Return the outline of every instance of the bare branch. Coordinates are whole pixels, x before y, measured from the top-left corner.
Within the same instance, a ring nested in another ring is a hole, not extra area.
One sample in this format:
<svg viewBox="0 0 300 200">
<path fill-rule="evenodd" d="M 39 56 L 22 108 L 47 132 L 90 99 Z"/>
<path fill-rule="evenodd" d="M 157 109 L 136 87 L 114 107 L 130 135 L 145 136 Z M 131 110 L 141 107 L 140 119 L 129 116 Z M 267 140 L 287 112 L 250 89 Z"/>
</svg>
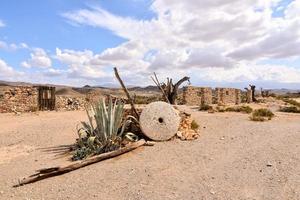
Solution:
<svg viewBox="0 0 300 200">
<path fill-rule="evenodd" d="M 124 91 L 127 96 L 129 102 L 134 113 L 136 118 L 139 119 L 139 115 L 135 107 L 134 102 L 129 93 L 125 85 L 119 75 L 118 71 L 116 67 L 114 67 L 114 69 L 115 75 L 122 87 Z"/>
</svg>

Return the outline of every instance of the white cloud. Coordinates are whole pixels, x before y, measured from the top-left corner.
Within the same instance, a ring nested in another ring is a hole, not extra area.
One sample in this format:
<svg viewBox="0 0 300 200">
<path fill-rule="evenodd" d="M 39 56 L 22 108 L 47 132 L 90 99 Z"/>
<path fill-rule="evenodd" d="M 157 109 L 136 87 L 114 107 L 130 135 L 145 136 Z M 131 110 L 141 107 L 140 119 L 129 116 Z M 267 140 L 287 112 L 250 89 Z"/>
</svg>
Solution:
<svg viewBox="0 0 300 200">
<path fill-rule="evenodd" d="M 6 25 L 0 18 L 0 28 L 3 27 L 7 26 Z"/>
<path fill-rule="evenodd" d="M 92 59 L 94 55 L 92 51 L 88 50 L 81 51 L 77 51 L 66 49 L 62 50 L 58 48 L 56 48 L 56 54 L 54 57 L 63 63 L 68 64 L 84 64 L 88 62 Z"/>
<path fill-rule="evenodd" d="M 21 65 L 22 66 L 26 68 L 36 67 L 41 68 L 47 68 L 51 67 L 52 63 L 52 62 L 47 53 L 43 49 L 39 48 L 34 48 L 32 51 L 31 55 L 30 53 L 31 58 L 29 60 L 25 61 L 22 62 Z"/>
<path fill-rule="evenodd" d="M 286 82 L 300 82 L 298 69 L 284 66 L 257 65 L 258 61 L 265 59 L 287 59 L 299 56 L 300 48 L 300 1 L 293 1 L 285 8 L 279 8 L 284 12 L 284 16 L 280 18 L 273 18 L 272 14 L 279 5 L 280 0 L 213 0 L 191 0 L 187 1 L 177 0 L 154 0 L 151 7 L 152 11 L 156 13 L 156 17 L 149 20 L 140 20 L 129 17 L 122 17 L 109 12 L 101 8 L 97 7 L 72 11 L 62 14 L 65 18 L 74 24 L 98 27 L 110 30 L 115 34 L 129 40 L 116 47 L 107 49 L 99 54 L 95 54 L 86 50 L 80 54 L 70 51 L 66 52 L 76 57 L 68 59 L 75 62 L 69 63 L 71 68 L 81 70 L 77 65 L 88 67 L 102 71 L 105 66 L 119 66 L 123 68 L 126 74 L 134 76 L 146 75 L 153 71 L 158 71 L 166 75 L 196 72 L 200 70 L 205 80 L 228 80 L 232 81 L 249 80 L 262 80 Z M 284 71 L 285 75 L 281 74 L 280 70 Z M 62 53 L 56 52 L 62 57 Z M 176 72 L 170 73 L 170 69 Z M 68 60 L 65 56 L 64 61 Z"/>
<path fill-rule="evenodd" d="M 0 78 L 3 79 L 7 80 L 13 78 L 22 74 L 23 73 L 19 72 L 16 71 L 5 62 L 4 60 L 0 59 Z"/>
<path fill-rule="evenodd" d="M 51 68 L 50 68 L 46 70 L 42 73 L 46 76 L 51 77 L 62 76 L 65 72 L 62 70 Z"/>
<path fill-rule="evenodd" d="M 269 81 L 285 83 L 299 83 L 300 77 L 300 69 L 285 66 L 267 65 L 254 65 L 256 64 L 249 65 L 243 64 L 233 68 L 229 69 L 217 68 L 211 68 L 201 69 L 196 73 L 199 74 L 198 78 L 212 81 L 217 82 L 230 82 L 265 81 Z"/>
<path fill-rule="evenodd" d="M 100 65 L 91 64 L 91 62 L 95 57 L 93 52 L 89 50 L 80 51 L 76 51 L 67 49 L 62 50 L 58 48 L 56 48 L 56 55 L 53 57 L 55 58 L 68 66 L 67 75 L 68 73 L 69 78 L 79 78 L 77 77 L 84 78 L 89 79 L 89 78 L 93 79 L 97 78 L 106 77 L 107 75 L 103 70 L 104 65 L 98 66 Z"/>
<path fill-rule="evenodd" d="M 16 44 L 14 43 L 8 43 L 4 41 L 1 41 L 0 39 L 0 49 L 3 49 L 7 51 L 15 51 L 19 49 L 27 49 L 29 48 L 27 44 L 25 43 Z"/>
</svg>

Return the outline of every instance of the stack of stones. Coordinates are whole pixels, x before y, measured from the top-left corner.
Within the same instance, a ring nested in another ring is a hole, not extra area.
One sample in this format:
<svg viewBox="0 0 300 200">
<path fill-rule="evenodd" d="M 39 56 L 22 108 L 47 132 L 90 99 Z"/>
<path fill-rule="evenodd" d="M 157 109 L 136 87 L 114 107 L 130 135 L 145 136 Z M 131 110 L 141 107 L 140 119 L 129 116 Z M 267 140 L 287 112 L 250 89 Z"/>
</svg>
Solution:
<svg viewBox="0 0 300 200">
<path fill-rule="evenodd" d="M 16 86 L 18 87 L 9 88 L 0 95 L 0 113 L 13 112 L 17 113 L 22 112 L 26 112 L 37 111 L 38 109 L 38 92 L 37 88 L 29 86 Z"/>
<path fill-rule="evenodd" d="M 194 140 L 198 138 L 199 134 L 197 130 L 193 130 L 192 127 L 192 123 L 193 121 L 191 117 L 191 114 L 185 113 L 187 112 L 182 112 L 180 111 L 181 122 L 180 123 L 179 129 L 177 133 L 177 137 L 182 140 Z"/>
</svg>

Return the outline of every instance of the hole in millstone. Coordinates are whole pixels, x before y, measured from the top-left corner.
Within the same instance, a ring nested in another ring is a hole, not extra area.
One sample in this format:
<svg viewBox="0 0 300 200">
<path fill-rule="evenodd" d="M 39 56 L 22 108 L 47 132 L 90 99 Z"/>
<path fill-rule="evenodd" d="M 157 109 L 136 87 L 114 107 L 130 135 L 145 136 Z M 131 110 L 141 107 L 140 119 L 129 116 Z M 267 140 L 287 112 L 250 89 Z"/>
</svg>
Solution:
<svg viewBox="0 0 300 200">
<path fill-rule="evenodd" d="M 163 118 L 159 117 L 161 118 L 158 119 L 159 123 L 163 123 L 164 122 Z"/>
</svg>

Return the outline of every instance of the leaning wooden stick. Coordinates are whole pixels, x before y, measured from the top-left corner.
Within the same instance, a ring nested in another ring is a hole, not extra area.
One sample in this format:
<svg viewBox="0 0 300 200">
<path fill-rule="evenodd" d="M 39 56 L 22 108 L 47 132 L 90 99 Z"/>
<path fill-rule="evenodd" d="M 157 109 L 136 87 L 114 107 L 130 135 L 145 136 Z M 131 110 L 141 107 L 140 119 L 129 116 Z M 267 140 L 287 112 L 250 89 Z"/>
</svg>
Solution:
<svg viewBox="0 0 300 200">
<path fill-rule="evenodd" d="M 154 144 L 150 143 L 148 144 L 144 139 L 138 141 L 128 145 L 126 147 L 110 152 L 91 157 L 81 161 L 77 161 L 69 165 L 65 166 L 58 167 L 54 167 L 37 170 L 37 173 L 32 175 L 27 178 L 20 180 L 18 184 L 14 185 L 14 187 L 16 187 L 31 183 L 51 177 L 56 176 L 67 173 L 72 171 L 92 164 L 106 159 L 118 156 L 125 153 L 133 150 L 144 145 L 149 146 Z"/>
<path fill-rule="evenodd" d="M 117 78 L 121 85 L 128 99 L 130 104 L 133 111 L 136 116 L 134 116 L 138 119 L 139 119 L 139 115 L 135 107 L 134 102 L 129 93 L 124 83 L 120 77 L 118 71 L 116 67 L 114 67 L 114 70 L 116 78 Z"/>
</svg>

